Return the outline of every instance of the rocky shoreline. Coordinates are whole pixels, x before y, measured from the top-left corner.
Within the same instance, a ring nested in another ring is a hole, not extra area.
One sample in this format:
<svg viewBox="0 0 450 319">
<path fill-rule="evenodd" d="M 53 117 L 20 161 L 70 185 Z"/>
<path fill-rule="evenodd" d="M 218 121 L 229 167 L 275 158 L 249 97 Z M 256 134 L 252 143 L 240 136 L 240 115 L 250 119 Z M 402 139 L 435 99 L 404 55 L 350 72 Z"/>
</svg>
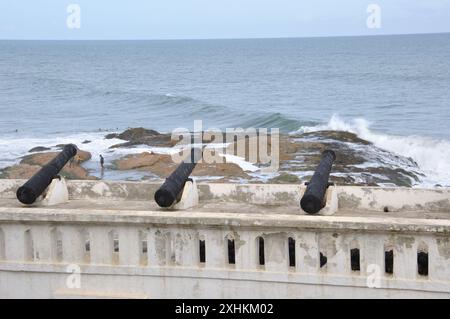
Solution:
<svg viewBox="0 0 450 319">
<path fill-rule="evenodd" d="M 0 177 L 4 178 L 19 179 L 28 179 L 34 175 L 39 169 L 53 159 L 59 152 L 37 152 L 32 154 L 23 156 L 19 164 L 6 168 L 0 171 Z M 75 158 L 64 167 L 60 174 L 60 175 L 70 179 L 95 179 L 94 177 L 90 176 L 88 171 L 81 165 L 85 162 L 91 159 L 91 153 L 82 150 L 79 150 Z M 31 151 L 35 152 L 37 149 L 32 149 Z M 39 149 L 43 149 L 40 146 Z"/>
<path fill-rule="evenodd" d="M 333 149 L 338 155 L 330 178 L 332 182 L 342 185 L 372 185 L 389 184 L 410 187 L 421 178 L 417 164 L 411 159 L 402 157 L 383 150 L 351 133 L 336 131 L 322 131 L 317 132 L 280 136 L 279 151 L 280 164 L 278 173 L 266 175 L 246 170 L 238 164 L 232 162 L 208 164 L 204 163 L 198 164 L 193 172 L 193 176 L 206 181 L 212 177 L 215 182 L 225 182 L 229 181 L 240 182 L 299 183 L 309 180 L 320 159 L 321 153 L 326 149 Z M 153 150 L 134 154 L 127 154 L 119 157 L 106 164 L 105 170 L 121 172 L 131 171 L 148 172 L 160 179 L 167 177 L 177 166 L 173 161 L 170 155 L 164 152 L 158 153 L 158 148 L 170 149 L 176 146 L 176 141 L 171 140 L 171 135 L 144 128 L 132 128 L 120 133 L 107 134 L 104 138 L 109 140 L 118 139 L 124 142 L 110 146 L 111 152 L 120 149 L 125 150 L 137 147 L 143 148 L 148 147 Z M 0 170 L 0 178 L 29 178 L 56 155 L 55 149 L 62 146 L 38 145 L 29 151 L 31 153 L 21 158 L 19 164 Z M 60 174 L 70 179 L 99 179 L 84 165 L 93 159 L 91 153 L 81 150 L 75 159 L 66 165 Z M 238 141 L 227 145 L 227 154 L 234 150 Z M 258 157 L 252 166 L 258 168 L 265 167 Z M 248 161 L 248 149 L 249 137 L 244 137 L 246 141 L 246 160 Z M 204 139 L 205 144 L 213 141 Z M 270 151 L 270 138 L 267 146 Z M 92 141 L 86 141 L 81 144 L 88 144 Z M 85 145 L 78 145 L 82 150 Z"/>
</svg>

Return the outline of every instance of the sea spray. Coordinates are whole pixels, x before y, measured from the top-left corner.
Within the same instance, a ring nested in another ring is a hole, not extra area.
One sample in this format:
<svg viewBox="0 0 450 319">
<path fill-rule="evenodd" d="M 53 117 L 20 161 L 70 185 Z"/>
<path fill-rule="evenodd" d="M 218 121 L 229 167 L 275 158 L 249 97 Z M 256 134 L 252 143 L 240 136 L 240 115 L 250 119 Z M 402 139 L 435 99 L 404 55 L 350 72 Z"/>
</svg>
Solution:
<svg viewBox="0 0 450 319">
<path fill-rule="evenodd" d="M 417 164 L 424 176 L 421 181 L 417 186 L 429 187 L 438 184 L 444 186 L 450 185 L 450 143 L 449 141 L 420 136 L 404 136 L 379 133 L 370 129 L 370 123 L 364 119 L 359 118 L 349 121 L 345 121 L 337 115 L 333 115 L 328 123 L 314 126 L 302 126 L 295 134 L 302 133 L 306 133 L 329 130 L 350 132 L 355 134 L 359 137 L 372 143 L 377 147 L 413 160 Z"/>
</svg>

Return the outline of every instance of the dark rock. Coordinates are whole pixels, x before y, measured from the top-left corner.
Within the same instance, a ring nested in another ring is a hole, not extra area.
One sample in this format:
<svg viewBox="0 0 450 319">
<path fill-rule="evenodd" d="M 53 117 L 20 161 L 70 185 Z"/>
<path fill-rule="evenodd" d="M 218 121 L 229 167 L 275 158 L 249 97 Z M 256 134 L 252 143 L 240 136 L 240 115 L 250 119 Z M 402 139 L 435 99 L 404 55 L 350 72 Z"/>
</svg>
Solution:
<svg viewBox="0 0 450 319">
<path fill-rule="evenodd" d="M 322 152 L 327 149 L 331 149 L 335 151 L 337 158 L 333 165 L 332 172 L 340 173 L 339 176 L 331 176 L 330 181 L 340 185 L 365 185 L 376 186 L 382 184 L 394 184 L 398 186 L 411 187 L 415 182 L 419 182 L 421 174 L 417 173 L 418 168 L 417 164 L 410 158 L 403 157 L 379 148 L 371 143 L 360 138 L 353 133 L 329 131 L 320 131 L 291 136 L 291 143 L 297 144 L 297 147 L 289 146 L 290 149 L 296 149 L 295 154 L 286 154 L 292 157 L 283 156 L 283 148 L 280 141 L 280 159 L 281 171 L 288 173 L 292 171 L 299 172 L 313 172 L 316 168 L 320 161 Z M 288 153 L 284 149 L 284 154 Z M 309 175 L 306 179 L 310 179 Z"/>
<path fill-rule="evenodd" d="M 298 137 L 310 137 L 312 136 L 316 138 L 323 139 L 329 139 L 344 142 L 356 144 L 368 145 L 372 144 L 372 143 L 363 139 L 362 139 L 355 134 L 350 132 L 342 131 L 319 131 L 315 132 L 305 133 L 298 135 Z"/>
<path fill-rule="evenodd" d="M 162 134 L 154 130 L 150 130 L 142 128 L 134 128 L 126 130 L 122 133 L 113 135 L 109 134 L 104 138 L 116 138 L 128 141 L 128 142 L 117 144 L 110 147 L 111 149 L 115 148 L 126 147 L 130 147 L 138 145 L 143 145 L 165 147 L 170 147 L 175 145 L 177 141 L 171 141 L 171 134 Z"/>
<path fill-rule="evenodd" d="M 128 129 L 125 131 L 117 135 L 117 138 L 124 140 L 130 141 L 142 139 L 159 135 L 161 135 L 160 133 L 154 130 L 151 130 L 140 127 L 141 128 L 134 128 Z"/>
<path fill-rule="evenodd" d="M 282 173 L 278 176 L 273 178 L 268 181 L 269 183 L 278 184 L 301 184 L 301 181 L 299 177 L 295 175 L 287 173 Z"/>
<path fill-rule="evenodd" d="M 118 134 L 114 133 L 109 133 L 111 134 L 107 134 L 105 137 L 105 139 L 110 139 L 117 138 Z"/>
<path fill-rule="evenodd" d="M 31 153 L 38 152 L 42 152 L 46 151 L 51 150 L 51 148 L 40 146 L 36 147 L 35 147 L 29 150 L 28 152 Z"/>
<path fill-rule="evenodd" d="M 23 157 L 20 163 L 20 164 L 37 165 L 41 166 L 45 165 L 53 159 L 58 153 L 59 152 L 49 152 L 45 153 L 39 153 L 27 155 Z M 91 159 L 91 153 L 82 150 L 78 150 L 77 154 L 74 158 L 74 162 L 78 164 L 80 164 L 90 159 Z"/>
<path fill-rule="evenodd" d="M 37 153 L 24 156 L 19 164 L 6 168 L 2 172 L 2 178 L 21 179 L 28 179 L 30 178 L 45 165 L 51 161 L 59 152 L 48 152 L 46 153 Z M 85 151 L 79 150 L 73 161 L 66 164 L 60 173 L 60 175 L 70 179 L 97 179 L 94 177 L 89 175 L 89 172 L 80 165 L 91 158 L 91 154 Z"/>
<path fill-rule="evenodd" d="M 119 170 L 141 170 L 150 172 L 161 177 L 166 177 L 170 175 L 178 165 L 172 161 L 171 156 L 166 154 L 157 154 L 145 152 L 140 154 L 132 154 L 124 157 L 113 162 L 113 168 Z M 249 179 L 249 177 L 238 165 L 231 163 L 215 163 L 211 164 L 203 163 L 199 163 L 195 168 L 192 173 L 193 176 L 219 176 L 241 178 Z"/>
</svg>

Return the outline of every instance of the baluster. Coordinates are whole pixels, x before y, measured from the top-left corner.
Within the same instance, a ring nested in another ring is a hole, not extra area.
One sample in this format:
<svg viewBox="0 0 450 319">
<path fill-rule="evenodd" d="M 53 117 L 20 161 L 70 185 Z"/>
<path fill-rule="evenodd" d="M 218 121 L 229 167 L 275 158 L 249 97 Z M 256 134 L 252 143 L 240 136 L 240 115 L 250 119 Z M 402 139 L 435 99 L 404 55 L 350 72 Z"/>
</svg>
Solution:
<svg viewBox="0 0 450 319">
<path fill-rule="evenodd" d="M 139 231 L 137 228 L 129 227 L 122 227 L 118 229 L 119 239 L 119 263 L 122 265 L 131 265 L 136 266 L 140 264 L 140 258 L 142 249 L 141 240 L 139 235 Z"/>
<path fill-rule="evenodd" d="M 279 272 L 286 272 L 289 266 L 288 243 L 288 238 L 285 234 L 281 233 L 276 233 L 272 234 L 267 234 L 264 236 L 265 256 L 265 266 L 266 270 L 270 271 Z"/>
<path fill-rule="evenodd" d="M 110 228 L 95 226 L 89 227 L 90 239 L 90 246 L 91 264 L 112 264 L 113 260 L 113 242 L 112 231 Z"/>
<path fill-rule="evenodd" d="M 415 238 L 412 236 L 398 235 L 393 238 L 394 244 L 394 272 L 393 274 L 395 278 L 408 279 L 417 279 L 417 244 Z"/>
<path fill-rule="evenodd" d="M 319 260 L 319 256 L 318 237 L 317 233 L 311 232 L 300 232 L 296 237 L 296 255 L 297 259 L 296 266 L 296 271 L 303 273 L 309 273 L 313 274 L 318 272 L 320 263 Z"/>
</svg>

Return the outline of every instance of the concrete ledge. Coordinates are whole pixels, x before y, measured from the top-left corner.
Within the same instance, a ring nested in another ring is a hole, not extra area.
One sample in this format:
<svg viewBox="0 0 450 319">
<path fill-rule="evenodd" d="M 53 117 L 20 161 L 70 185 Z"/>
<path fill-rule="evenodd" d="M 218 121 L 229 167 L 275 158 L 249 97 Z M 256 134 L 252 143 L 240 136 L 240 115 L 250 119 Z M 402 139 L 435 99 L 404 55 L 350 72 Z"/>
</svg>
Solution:
<svg viewBox="0 0 450 319">
<path fill-rule="evenodd" d="M 450 189 L 446 188 L 425 189 L 409 188 L 391 188 L 348 186 L 337 186 L 336 190 L 339 202 L 339 210 L 354 210 L 383 211 L 387 209 L 390 213 L 408 211 L 446 212 L 450 214 Z M 250 184 L 200 183 L 199 188 L 200 202 L 234 202 L 261 205 L 278 206 L 276 205 L 298 207 L 304 185 L 268 184 Z M 95 181 L 73 181 L 68 181 L 69 192 L 71 200 L 101 200 L 142 201 L 153 202 L 154 193 L 161 184 L 159 183 Z M 26 180 L 0 180 L 0 199 L 15 199 L 15 193 L 18 187 L 23 184 Z"/>
<path fill-rule="evenodd" d="M 290 215 L 245 214 L 241 212 L 220 213 L 204 211 L 200 212 L 190 211 L 136 211 L 92 210 L 56 209 L 0 208 L 0 222 L 6 223 L 11 222 L 44 223 L 53 222 L 58 223 L 81 224 L 87 223 L 91 225 L 100 224 L 147 225 L 174 225 L 197 226 L 240 227 L 251 227 L 277 229 L 276 228 L 333 230 L 346 231 L 403 232 L 424 233 L 435 233 L 445 235 L 450 234 L 450 220 L 417 219 L 409 218 L 384 218 L 358 217 L 324 216 Z"/>
</svg>

